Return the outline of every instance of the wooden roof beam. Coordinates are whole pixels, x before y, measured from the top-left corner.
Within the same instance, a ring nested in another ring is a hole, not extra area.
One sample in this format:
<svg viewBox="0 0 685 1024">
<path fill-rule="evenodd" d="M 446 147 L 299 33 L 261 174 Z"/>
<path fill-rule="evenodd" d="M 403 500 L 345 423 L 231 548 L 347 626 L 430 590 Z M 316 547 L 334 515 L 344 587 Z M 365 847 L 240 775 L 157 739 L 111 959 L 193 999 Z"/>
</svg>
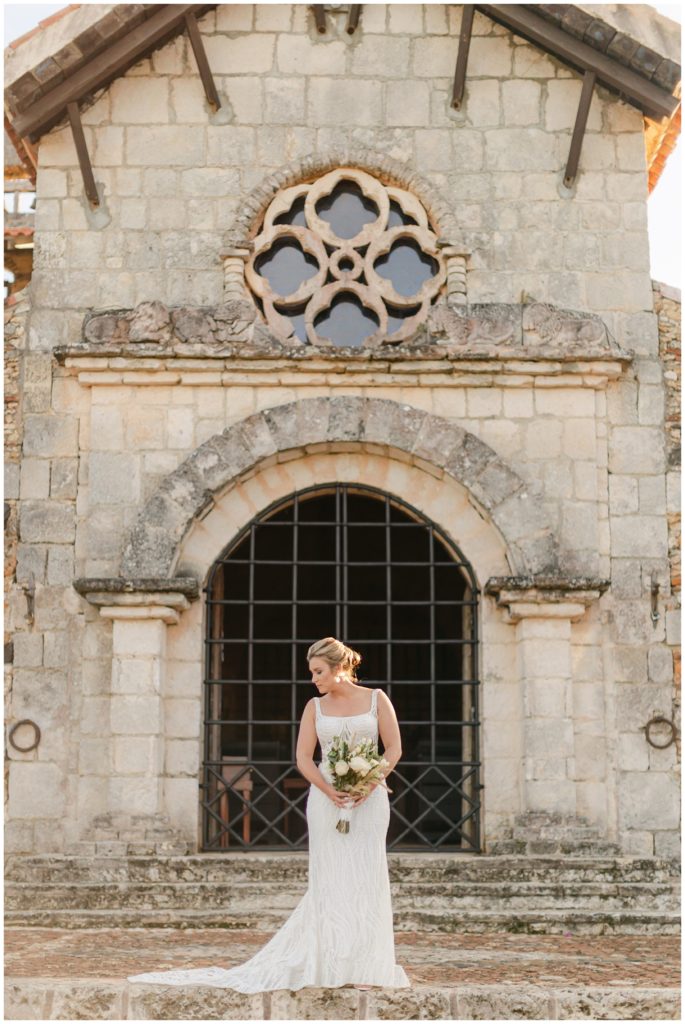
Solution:
<svg viewBox="0 0 685 1024">
<path fill-rule="evenodd" d="M 573 132 L 567 164 L 564 177 L 564 183 L 565 187 L 571 187 L 576 177 L 582 145 L 596 79 L 595 71 L 586 71 L 583 78 L 583 82 L 576 119 Z"/>
<path fill-rule="evenodd" d="M 215 112 L 221 107 L 221 103 L 212 74 L 195 16 L 187 11 L 184 17 L 187 32 L 196 61 L 205 93 L 206 99 Z"/>
<path fill-rule="evenodd" d="M 326 31 L 326 17 L 324 4 L 313 4 L 312 9 L 314 14 L 315 22 L 317 30 L 320 34 L 324 34 Z"/>
<path fill-rule="evenodd" d="M 489 5 L 477 4 L 477 9 L 492 19 L 539 46 L 551 54 L 584 73 L 588 71 L 594 72 L 597 81 L 622 96 L 649 116 L 655 118 L 671 117 L 680 104 L 680 99 L 654 84 L 635 72 L 583 42 L 521 5 L 515 4 L 497 4 Z"/>
<path fill-rule="evenodd" d="M 361 4 L 351 4 L 349 9 L 346 30 L 348 34 L 353 35 L 358 25 L 362 6 Z"/>
<path fill-rule="evenodd" d="M 461 108 L 465 83 L 466 73 L 475 9 L 473 4 L 464 4 L 460 30 L 459 43 L 451 103 L 453 108 L 457 110 Z"/>
<path fill-rule="evenodd" d="M 74 100 L 67 104 L 67 111 L 86 193 L 88 200 L 92 207 L 98 207 L 100 202 L 81 121 L 78 105 Z"/>
<path fill-rule="evenodd" d="M 210 5 L 169 4 L 159 8 L 149 18 L 95 57 L 75 73 L 38 100 L 13 120 L 13 127 L 19 136 L 39 137 L 41 130 L 55 123 L 67 108 L 69 102 L 77 102 L 86 95 L 109 83 L 117 74 L 128 67 L 176 29 L 184 25 L 185 14 L 196 15 L 209 9 Z"/>
</svg>

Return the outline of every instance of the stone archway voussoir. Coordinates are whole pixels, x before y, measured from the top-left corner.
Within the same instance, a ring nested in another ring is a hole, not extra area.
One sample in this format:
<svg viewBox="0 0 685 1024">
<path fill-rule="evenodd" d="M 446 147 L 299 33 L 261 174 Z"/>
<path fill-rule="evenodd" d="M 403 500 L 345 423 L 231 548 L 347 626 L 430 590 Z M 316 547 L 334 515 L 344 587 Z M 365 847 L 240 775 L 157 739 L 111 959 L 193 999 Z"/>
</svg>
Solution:
<svg viewBox="0 0 685 1024">
<path fill-rule="evenodd" d="M 558 564 L 558 545 L 540 501 L 527 490 L 524 481 L 485 443 L 453 422 L 417 408 L 386 399 L 339 395 L 304 399 L 267 408 L 227 427 L 223 432 L 207 440 L 165 479 L 140 513 L 122 558 L 122 573 L 126 576 L 165 578 L 171 573 L 179 544 L 194 520 L 212 503 L 215 495 L 268 458 L 295 449 L 337 442 L 369 443 L 386 446 L 434 466 L 460 483 L 491 516 L 520 572 L 552 571 Z"/>
</svg>

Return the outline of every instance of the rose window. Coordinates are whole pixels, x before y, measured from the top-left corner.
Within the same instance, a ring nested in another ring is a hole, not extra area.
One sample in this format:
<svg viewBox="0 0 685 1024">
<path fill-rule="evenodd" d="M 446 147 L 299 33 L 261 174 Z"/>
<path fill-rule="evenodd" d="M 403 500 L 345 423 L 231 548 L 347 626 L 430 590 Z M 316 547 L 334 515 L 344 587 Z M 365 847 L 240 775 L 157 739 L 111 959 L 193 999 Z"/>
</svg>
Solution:
<svg viewBox="0 0 685 1024">
<path fill-rule="evenodd" d="M 361 170 L 345 168 L 328 173 L 313 183 L 297 184 L 278 193 L 267 209 L 246 270 L 246 280 L 269 327 L 279 339 L 293 343 L 358 347 L 400 342 L 410 337 L 425 317 L 446 279 L 445 266 L 425 210 L 416 197 L 399 188 L 387 186 Z"/>
</svg>

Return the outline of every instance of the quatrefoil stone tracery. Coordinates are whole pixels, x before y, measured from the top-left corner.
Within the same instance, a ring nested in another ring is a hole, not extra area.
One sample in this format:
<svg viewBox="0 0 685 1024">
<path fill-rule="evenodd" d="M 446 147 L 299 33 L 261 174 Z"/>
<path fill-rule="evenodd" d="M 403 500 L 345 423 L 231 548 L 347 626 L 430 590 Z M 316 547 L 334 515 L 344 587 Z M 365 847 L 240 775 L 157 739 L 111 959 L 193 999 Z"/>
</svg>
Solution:
<svg viewBox="0 0 685 1024">
<path fill-rule="evenodd" d="M 267 209 L 246 268 L 246 281 L 261 305 L 267 323 L 277 337 L 294 344 L 305 340 L 295 335 L 294 317 L 301 318 L 300 335 L 304 332 L 308 343 L 317 346 L 335 344 L 325 334 L 324 318 L 334 318 L 336 305 L 346 302 L 360 306 L 371 328 L 361 342 L 366 348 L 408 339 L 426 317 L 446 278 L 445 263 L 423 207 L 416 197 L 401 189 L 388 186 L 357 168 L 339 168 L 310 183 L 303 183 L 285 189 L 276 196 Z M 296 288 L 286 295 L 276 291 L 262 267 L 283 248 L 293 250 L 289 258 L 302 260 Z M 404 287 L 400 288 L 389 263 L 404 247 L 414 252 L 401 254 L 405 264 L 409 255 L 416 265 L 415 272 L 404 267 Z M 356 201 L 358 223 L 335 214 L 334 206 L 341 198 Z M 341 237 L 347 227 L 353 232 L 351 237 Z M 378 271 L 386 264 L 389 277 Z M 331 212 L 331 220 L 325 217 L 327 203 Z M 311 273 L 301 279 L 306 267 Z"/>
</svg>

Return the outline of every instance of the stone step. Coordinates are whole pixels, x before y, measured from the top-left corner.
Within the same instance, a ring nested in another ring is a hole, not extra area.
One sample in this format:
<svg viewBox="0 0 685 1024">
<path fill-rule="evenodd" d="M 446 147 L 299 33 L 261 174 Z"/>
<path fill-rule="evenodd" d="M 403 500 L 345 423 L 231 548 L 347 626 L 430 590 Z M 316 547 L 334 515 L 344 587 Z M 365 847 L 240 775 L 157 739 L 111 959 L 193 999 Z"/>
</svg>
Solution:
<svg viewBox="0 0 685 1024">
<path fill-rule="evenodd" d="M 459 926 L 468 930 L 539 931 L 569 928 L 589 935 L 606 928 L 607 933 L 673 933 L 679 909 L 679 865 L 676 861 L 639 858 L 507 857 L 456 855 L 390 854 L 389 865 L 397 928 L 447 932 Z M 143 927 L 278 928 L 307 888 L 308 853 L 260 854 L 236 853 L 162 858 L 81 858 L 50 856 L 8 859 L 5 884 L 6 920 L 15 925 L 75 928 L 105 927 L 111 913 L 125 927 Z"/>
<path fill-rule="evenodd" d="M 634 935 L 638 934 L 677 935 L 680 930 L 680 910 L 609 910 L 577 908 L 547 908 L 541 912 L 533 910 L 471 910 L 460 908 L 454 910 L 441 904 L 436 908 L 399 910 L 395 908 L 394 926 L 397 931 L 485 933 L 560 934 L 570 931 L 578 935 Z M 295 904 L 256 912 L 247 906 L 242 912 L 220 908 L 187 909 L 169 908 L 113 909 L 81 909 L 5 910 L 5 926 L 75 929 L 144 928 L 172 927 L 178 929 L 211 928 L 234 930 L 249 929 L 263 931 L 275 931 L 280 927 Z"/>
<path fill-rule="evenodd" d="M 237 883 L 246 882 L 307 884 L 308 852 L 268 854 L 238 851 L 230 853 L 161 857 L 77 857 L 65 855 L 22 856 L 10 855 L 6 858 L 4 882 L 60 883 L 145 882 L 149 884 L 166 882 Z M 391 882 L 488 882 L 558 881 L 667 882 L 680 879 L 680 863 L 669 858 L 490 855 L 391 854 L 388 859 Z"/>
<path fill-rule="evenodd" d="M 462 984 L 458 988 L 416 984 L 408 989 L 374 989 L 364 992 L 348 986 L 337 989 L 307 988 L 292 992 L 286 990 L 250 995 L 210 987 L 135 985 L 123 981 L 83 979 L 63 980 L 6 977 L 4 1015 L 5 1020 L 40 1019 L 44 1020 L 87 1019 L 152 1020 L 156 1019 L 217 1020 L 395 1019 L 480 1020 L 484 1019 L 631 1020 L 680 1019 L 679 989 L 654 986 L 571 986 L 557 983 L 554 988 L 525 983 Z"/>
<path fill-rule="evenodd" d="M 256 913 L 269 909 L 291 908 L 304 892 L 306 884 L 262 882 L 124 882 L 99 883 L 7 883 L 5 890 L 5 909 L 13 910 L 71 909 L 74 905 L 87 909 L 127 908 L 132 909 L 161 909 L 173 907 L 179 909 L 222 908 L 233 913 L 242 913 L 244 907 Z M 577 881 L 565 882 L 540 880 L 532 882 L 426 882 L 404 881 L 392 884 L 393 904 L 398 911 L 430 908 L 443 904 L 456 912 L 462 908 L 505 910 L 528 909 L 542 912 L 547 907 L 576 907 L 606 909 L 674 909 L 678 904 L 678 887 L 669 882 Z"/>
<path fill-rule="evenodd" d="M 493 841 L 490 847 L 490 852 L 494 855 L 527 855 L 542 856 L 565 855 L 575 857 L 614 857 L 620 855 L 616 844 L 603 839 L 555 839 L 551 838 L 523 839 L 512 838 Z"/>
</svg>

